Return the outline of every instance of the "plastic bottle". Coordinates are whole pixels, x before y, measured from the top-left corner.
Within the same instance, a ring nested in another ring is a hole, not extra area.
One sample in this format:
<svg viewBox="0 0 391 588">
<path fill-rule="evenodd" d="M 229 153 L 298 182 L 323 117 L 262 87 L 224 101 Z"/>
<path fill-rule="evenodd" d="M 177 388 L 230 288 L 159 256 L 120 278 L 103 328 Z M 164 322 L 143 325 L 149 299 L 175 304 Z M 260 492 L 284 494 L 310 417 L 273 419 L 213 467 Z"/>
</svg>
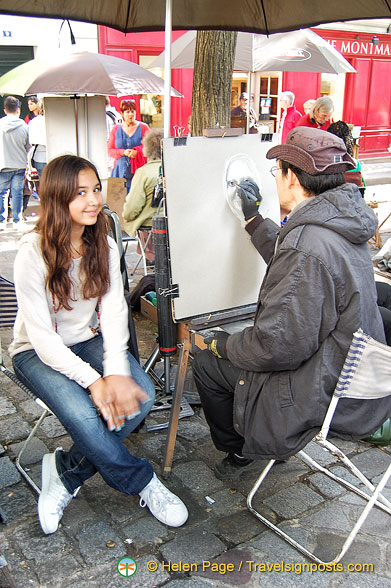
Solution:
<svg viewBox="0 0 391 588">
<path fill-rule="evenodd" d="M 156 296 L 156 292 L 154 291 L 149 291 L 145 296 L 145 298 L 149 301 L 150 301 L 155 307 L 157 303 Z"/>
</svg>

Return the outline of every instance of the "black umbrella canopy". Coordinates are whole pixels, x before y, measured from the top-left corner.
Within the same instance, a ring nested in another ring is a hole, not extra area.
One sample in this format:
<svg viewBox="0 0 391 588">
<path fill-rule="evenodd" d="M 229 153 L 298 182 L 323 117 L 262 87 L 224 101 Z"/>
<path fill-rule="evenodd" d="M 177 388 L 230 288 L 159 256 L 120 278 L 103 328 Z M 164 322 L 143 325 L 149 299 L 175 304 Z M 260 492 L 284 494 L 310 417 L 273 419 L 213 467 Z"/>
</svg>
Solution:
<svg viewBox="0 0 391 588">
<path fill-rule="evenodd" d="M 283 32 L 330 22 L 358 19 L 383 18 L 391 18 L 391 0 L 244 0 L 172 0 L 172 29 L 201 29 L 234 30 L 263 33 Z M 65 18 L 105 25 L 124 32 L 154 30 L 165 30 L 165 20 L 166 0 L 66 0 L 0 0 L 0 13 L 56 18 Z"/>
</svg>

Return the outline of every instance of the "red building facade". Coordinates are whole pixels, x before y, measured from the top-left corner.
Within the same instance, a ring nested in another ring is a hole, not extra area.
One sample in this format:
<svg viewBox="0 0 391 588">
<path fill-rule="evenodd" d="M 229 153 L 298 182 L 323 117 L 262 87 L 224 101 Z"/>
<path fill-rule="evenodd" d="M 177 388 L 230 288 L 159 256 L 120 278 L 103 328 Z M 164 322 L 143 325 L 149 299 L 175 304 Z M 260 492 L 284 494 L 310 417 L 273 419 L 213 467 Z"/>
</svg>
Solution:
<svg viewBox="0 0 391 588">
<path fill-rule="evenodd" d="M 356 68 L 357 74 L 346 74 L 344 88 L 338 91 L 344 93 L 338 98 L 343 102 L 342 119 L 361 128 L 360 145 L 360 157 L 368 158 L 389 155 L 391 147 L 391 45 L 390 36 L 385 34 L 377 34 L 378 44 L 372 42 L 374 35 L 370 33 L 334 30 L 316 29 L 315 32 L 323 37 L 339 51 Z M 99 51 L 139 63 L 148 56 L 158 56 L 164 49 L 164 32 L 135 33 L 123 34 L 115 30 L 99 26 Z M 176 134 L 174 127 L 180 127 L 187 133 L 187 120 L 191 113 L 192 69 L 172 70 L 172 85 L 184 94 L 184 98 L 172 98 L 171 105 L 172 136 Z M 318 98 L 322 92 L 322 75 L 313 73 L 282 72 L 282 90 L 291 90 L 296 94 L 296 106 L 302 110 L 302 104 L 309 98 Z M 173 40 L 179 37 L 185 31 L 173 31 Z"/>
</svg>

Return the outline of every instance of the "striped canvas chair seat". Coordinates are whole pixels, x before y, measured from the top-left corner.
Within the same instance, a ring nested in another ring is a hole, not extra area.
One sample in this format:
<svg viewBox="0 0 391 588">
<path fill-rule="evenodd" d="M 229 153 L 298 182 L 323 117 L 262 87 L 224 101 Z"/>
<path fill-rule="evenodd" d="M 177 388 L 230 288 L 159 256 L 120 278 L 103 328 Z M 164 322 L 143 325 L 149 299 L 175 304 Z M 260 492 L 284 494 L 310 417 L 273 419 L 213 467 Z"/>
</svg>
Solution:
<svg viewBox="0 0 391 588">
<path fill-rule="evenodd" d="M 12 327 L 14 323 L 16 317 L 17 309 L 17 302 L 16 297 L 15 288 L 13 283 L 0 276 L 0 327 Z"/>
</svg>

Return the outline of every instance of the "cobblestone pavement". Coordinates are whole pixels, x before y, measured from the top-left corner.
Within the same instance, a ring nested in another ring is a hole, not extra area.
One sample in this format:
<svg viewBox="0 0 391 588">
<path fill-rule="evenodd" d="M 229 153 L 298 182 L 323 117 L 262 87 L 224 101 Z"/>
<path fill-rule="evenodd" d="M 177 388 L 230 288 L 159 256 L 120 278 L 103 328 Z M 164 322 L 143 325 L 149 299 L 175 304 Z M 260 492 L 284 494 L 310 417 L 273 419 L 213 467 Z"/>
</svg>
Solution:
<svg viewBox="0 0 391 588">
<path fill-rule="evenodd" d="M 180 420 L 172 473 L 166 484 L 186 502 L 190 514 L 188 522 L 180 529 L 171 529 L 159 523 L 147 510 L 139 507 L 137 497 L 124 496 L 113 490 L 97 475 L 86 483 L 66 509 L 60 527 L 55 534 L 46 536 L 41 532 L 36 513 L 37 496 L 15 469 L 14 459 L 21 441 L 25 439 L 40 414 L 40 409 L 26 394 L 0 374 L 0 506 L 7 523 L 0 526 L 0 554 L 6 556 L 16 587 L 92 588 L 149 587 L 168 585 L 172 588 L 202 588 L 238 585 L 248 587 L 385 588 L 391 586 L 391 524 L 387 515 L 374 510 L 343 562 L 344 570 L 332 572 L 313 571 L 305 558 L 263 526 L 246 508 L 246 496 L 257 474 L 249 471 L 238 483 L 223 483 L 214 476 L 213 465 L 223 455 L 214 449 L 200 406 L 193 406 L 195 415 Z M 312 472 L 295 457 L 287 462 L 275 465 L 255 501 L 256 508 L 270 515 L 310 549 L 314 548 L 321 558 L 331 558 L 343 541 L 345 531 L 355 518 L 362 501 L 319 474 Z M 33 477 L 39 482 L 41 456 L 59 446 L 69 448 L 71 440 L 55 417 L 47 416 L 24 461 Z M 391 448 L 380 449 L 365 443 L 338 442 L 371 479 L 376 480 L 390 461 Z M 145 427 L 137 434 L 131 435 L 125 443 L 135 455 L 148 457 L 159 476 L 166 431 L 148 432 Z M 0 273 L 12 280 L 12 262 L 15 252 L 15 235 L 8 231 L 0 235 Z M 132 577 L 124 578 L 117 571 L 117 562 L 127 555 L 137 563 L 137 571 Z M 311 444 L 307 450 L 329 468 L 341 470 L 334 460 Z M 11 340 L 11 329 L 3 328 L 0 332 L 4 351 Z M 169 416 L 152 412 L 148 422 L 153 424 Z M 286 564 L 294 564 L 294 571 L 280 571 Z M 154 325 L 149 328 L 151 343 L 156 329 Z M 384 493 L 391 499 L 391 483 Z M 348 564 L 355 564 L 354 571 L 348 571 Z M 148 338 L 148 330 L 143 330 L 143 338 Z M 136 328 L 141 324 L 136 315 Z M 274 572 L 267 569 L 274 564 Z"/>
</svg>

